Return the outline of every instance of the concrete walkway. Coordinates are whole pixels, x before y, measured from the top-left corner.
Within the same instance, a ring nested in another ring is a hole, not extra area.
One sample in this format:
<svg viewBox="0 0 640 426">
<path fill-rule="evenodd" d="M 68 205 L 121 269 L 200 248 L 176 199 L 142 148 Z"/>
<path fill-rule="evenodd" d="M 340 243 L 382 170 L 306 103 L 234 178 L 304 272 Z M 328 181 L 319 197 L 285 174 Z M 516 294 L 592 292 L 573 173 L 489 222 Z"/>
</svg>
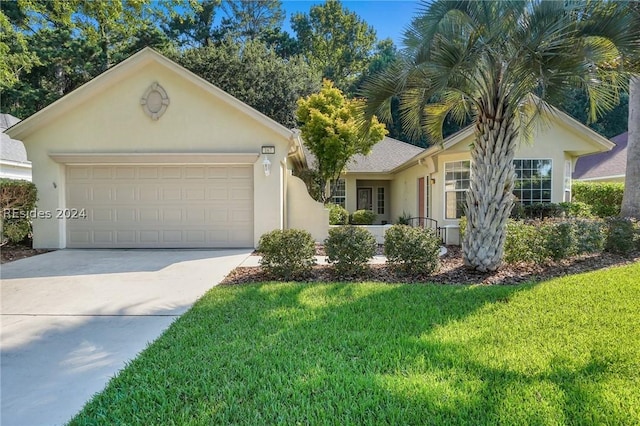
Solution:
<svg viewBox="0 0 640 426">
<path fill-rule="evenodd" d="M 5 426 L 30 426 L 63 424 L 79 411 L 94 393 L 101 391 L 110 378 L 158 336 L 180 315 L 189 309 L 194 302 L 249 256 L 251 250 L 61 250 L 1 265 L 1 326 L 0 343 L 1 357 L 0 372 L 1 390 L 0 425 Z"/>
</svg>

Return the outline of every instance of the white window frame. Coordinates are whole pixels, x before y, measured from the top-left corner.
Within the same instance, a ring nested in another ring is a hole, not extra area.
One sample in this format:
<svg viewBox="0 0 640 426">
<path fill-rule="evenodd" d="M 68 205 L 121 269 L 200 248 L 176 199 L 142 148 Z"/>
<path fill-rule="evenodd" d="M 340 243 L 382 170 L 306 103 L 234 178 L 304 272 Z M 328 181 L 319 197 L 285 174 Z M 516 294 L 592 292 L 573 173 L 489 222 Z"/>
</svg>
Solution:
<svg viewBox="0 0 640 426">
<path fill-rule="evenodd" d="M 385 215 L 386 208 L 385 204 L 386 202 L 385 198 L 386 196 L 386 192 L 385 187 L 377 187 L 375 196 L 376 202 L 376 213 L 379 215 Z M 382 202 L 382 205 L 380 205 L 380 202 Z"/>
<path fill-rule="evenodd" d="M 332 196 L 330 202 L 346 208 L 347 192 L 346 180 L 343 178 L 338 178 L 337 181 L 338 187 L 338 191 L 340 190 L 340 186 L 344 186 L 344 194 L 339 196 L 336 191 L 336 195 Z M 336 181 L 332 179 L 329 184 L 330 186 L 330 191 L 333 192 L 333 186 Z M 336 201 L 337 199 L 341 199 L 341 201 Z"/>
<path fill-rule="evenodd" d="M 515 161 L 548 161 L 551 167 L 549 177 L 550 183 L 549 194 L 549 201 L 532 200 L 528 200 L 527 204 L 548 203 L 553 202 L 553 180 L 554 166 L 552 158 L 514 158 L 514 170 L 515 168 Z M 518 181 L 515 178 L 514 183 L 514 192 L 515 190 L 515 183 Z M 518 199 L 518 202 L 522 204 L 522 199 Z"/>
<path fill-rule="evenodd" d="M 471 160 L 470 159 L 466 160 L 458 160 L 448 161 L 444 162 L 443 175 L 443 212 L 443 218 L 446 220 L 459 220 L 461 217 L 447 217 L 447 193 L 451 192 L 460 193 L 458 192 L 465 193 L 469 188 L 461 189 L 447 190 L 447 181 L 446 177 L 447 171 L 447 165 L 455 163 L 468 163 L 469 171 L 469 182 L 471 179 Z"/>
</svg>

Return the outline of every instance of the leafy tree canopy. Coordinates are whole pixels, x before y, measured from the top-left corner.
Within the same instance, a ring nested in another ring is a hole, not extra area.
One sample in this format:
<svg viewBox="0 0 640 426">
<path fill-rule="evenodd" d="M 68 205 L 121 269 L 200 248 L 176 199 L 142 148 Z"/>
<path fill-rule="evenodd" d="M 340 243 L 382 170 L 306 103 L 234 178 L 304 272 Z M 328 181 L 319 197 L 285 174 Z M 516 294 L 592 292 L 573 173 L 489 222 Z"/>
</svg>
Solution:
<svg viewBox="0 0 640 426">
<path fill-rule="evenodd" d="M 295 127 L 296 103 L 298 99 L 318 90 L 320 83 L 319 75 L 300 57 L 294 57 L 287 60 L 280 57 L 262 41 L 248 41 L 243 44 L 228 39 L 219 46 L 208 46 L 196 49 L 190 49 L 175 57 L 176 61 L 188 69 L 273 119 L 288 127 Z"/>
<path fill-rule="evenodd" d="M 301 124 L 300 128 L 305 145 L 315 156 L 316 166 L 320 188 L 326 188 L 329 181 L 338 179 L 349 161 L 356 154 L 368 154 L 373 146 L 383 138 L 387 132 L 384 125 L 379 123 L 374 116 L 370 125 L 366 128 L 362 126 L 363 118 L 362 112 L 363 100 L 348 100 L 341 91 L 328 80 L 324 80 L 321 91 L 298 101 L 297 119 Z M 322 202 L 326 202 L 332 195 L 325 190 L 320 193 Z"/>
<path fill-rule="evenodd" d="M 344 91 L 349 91 L 356 80 L 368 67 L 376 39 L 376 31 L 356 14 L 344 8 L 338 0 L 329 0 L 324 4 L 311 7 L 309 14 L 299 13 L 292 17 L 292 26 L 297 36 L 301 51 L 312 65 L 321 72 L 323 77 L 334 81 L 336 85 Z"/>
</svg>

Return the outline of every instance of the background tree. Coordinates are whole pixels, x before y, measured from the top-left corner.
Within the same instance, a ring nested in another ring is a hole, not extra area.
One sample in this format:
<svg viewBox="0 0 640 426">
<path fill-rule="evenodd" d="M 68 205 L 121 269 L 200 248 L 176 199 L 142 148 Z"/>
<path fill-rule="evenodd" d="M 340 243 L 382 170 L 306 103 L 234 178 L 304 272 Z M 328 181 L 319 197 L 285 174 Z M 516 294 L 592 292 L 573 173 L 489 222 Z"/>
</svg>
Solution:
<svg viewBox="0 0 640 426">
<path fill-rule="evenodd" d="M 443 124 L 449 115 L 461 122 L 470 115 L 475 123 L 475 137 L 471 152 L 471 183 L 466 198 L 466 213 L 468 224 L 463 243 L 464 264 L 481 271 L 494 271 L 500 266 L 503 255 L 506 223 L 513 206 L 514 154 L 519 140 L 531 135 L 533 119 L 565 97 L 571 87 L 579 87 L 588 93 L 590 119 L 615 106 L 629 76 L 621 66 L 621 60 L 637 51 L 638 31 L 632 28 L 630 12 L 622 3 L 533 1 L 515 2 L 437 1 L 424 4 L 424 12 L 413 21 L 405 36 L 406 57 L 395 66 L 367 83 L 364 89 L 369 99 L 367 113 L 371 117 L 375 112 L 389 118 L 391 101 L 395 95 L 400 97 L 402 120 L 415 137 L 426 131 L 435 141 L 441 141 Z"/>
<path fill-rule="evenodd" d="M 259 1 L 245 0 L 225 0 L 222 5 L 226 15 L 223 21 L 223 26 L 227 27 L 230 34 L 237 40 L 251 40 L 262 39 L 262 35 L 273 32 L 281 27 L 284 20 L 285 14 L 280 0 L 263 0 Z"/>
<path fill-rule="evenodd" d="M 628 105 L 629 99 L 627 93 L 620 93 L 620 103 L 609 111 L 605 112 L 595 120 L 591 120 L 589 116 L 589 102 L 588 95 L 582 90 L 578 88 L 574 88 L 568 92 L 565 98 L 558 107 L 583 124 L 589 127 L 607 138 L 611 138 L 627 131 L 628 113 Z"/>
<path fill-rule="evenodd" d="M 149 45 L 164 50 L 170 50 L 171 43 L 151 21 L 149 3 L 144 1 L 84 2 L 79 0 L 65 1 L 24 0 L 20 2 L 2 2 L 2 11 L 6 13 L 16 38 L 12 42 L 9 55 L 29 53 L 34 62 L 22 68 L 18 79 L 11 85 L 3 88 L 0 104 L 3 111 L 24 118 L 44 107 L 101 73 L 109 66 L 127 57 L 144 46 Z M 16 45 L 23 39 L 23 47 Z"/>
<path fill-rule="evenodd" d="M 347 100 L 342 92 L 328 80 L 324 80 L 321 91 L 298 101 L 298 106 L 297 116 L 305 145 L 315 156 L 315 166 L 319 187 L 324 189 L 320 194 L 322 202 L 326 203 L 333 196 L 334 188 L 327 191 L 328 183 L 339 178 L 348 162 L 356 154 L 368 154 L 373 146 L 383 138 L 387 132 L 383 124 L 379 123 L 375 117 L 371 117 L 371 125 L 364 131 L 362 125 L 362 100 Z"/>
<path fill-rule="evenodd" d="M 376 41 L 376 34 L 374 29 L 354 13 L 342 7 L 341 3 L 336 0 L 329 0 L 324 4 L 311 7 L 309 14 L 297 13 L 291 19 L 292 26 L 297 36 L 301 52 L 305 55 L 312 66 L 321 72 L 323 77 L 333 81 L 337 87 L 347 92 L 353 89 L 352 85 L 362 72 L 366 70 L 370 61 L 370 55 Z"/>
<path fill-rule="evenodd" d="M 320 86 L 319 75 L 300 57 L 294 57 L 286 60 L 278 56 L 273 49 L 268 48 L 262 41 L 247 41 L 244 45 L 229 39 L 220 45 L 188 50 L 174 58 L 178 63 L 278 122 L 288 127 L 292 127 L 296 125 L 295 116 L 298 99 L 318 90 Z"/>
<path fill-rule="evenodd" d="M 201 47 L 209 45 L 213 43 L 217 37 L 217 31 L 215 24 L 216 13 L 220 6 L 221 0 L 190 0 L 180 2 L 177 8 L 173 3 L 163 4 L 159 13 L 159 25 L 171 40 L 174 40 L 180 47 Z"/>
<path fill-rule="evenodd" d="M 0 12 L 0 57 L 3 57 L 0 61 L 0 90 L 3 91 L 16 85 L 20 80 L 21 75 L 30 71 L 33 66 L 41 64 L 35 52 L 30 50 L 27 39 L 20 31 L 16 31 L 9 18 L 5 13 L 6 10 L 3 2 Z M 18 15 L 14 19 L 19 20 L 23 18 Z"/>
</svg>

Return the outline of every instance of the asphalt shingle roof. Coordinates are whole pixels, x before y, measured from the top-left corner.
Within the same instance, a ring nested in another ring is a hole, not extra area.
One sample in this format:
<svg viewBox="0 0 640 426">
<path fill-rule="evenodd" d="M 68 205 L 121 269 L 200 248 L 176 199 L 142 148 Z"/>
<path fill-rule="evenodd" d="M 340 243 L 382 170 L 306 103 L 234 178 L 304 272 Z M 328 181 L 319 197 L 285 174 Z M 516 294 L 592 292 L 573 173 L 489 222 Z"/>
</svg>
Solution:
<svg viewBox="0 0 640 426">
<path fill-rule="evenodd" d="M 28 162 L 26 150 L 22 142 L 17 140 L 12 139 L 3 132 L 21 120 L 9 114 L 0 114 L 0 140 L 0 158 L 5 160 L 24 163 Z"/>
<path fill-rule="evenodd" d="M 575 179 L 587 179 L 600 178 L 614 176 L 624 175 L 626 170 L 628 131 L 611 139 L 616 145 L 611 151 L 581 157 L 577 160 L 573 177 Z"/>
<path fill-rule="evenodd" d="M 371 151 L 368 155 L 357 155 L 353 157 L 347 165 L 347 172 L 383 173 L 388 172 L 401 165 L 423 151 L 424 149 L 386 136 L 383 140 L 374 145 Z M 309 166 L 314 168 L 315 162 L 315 156 L 303 145 L 305 155 Z"/>
</svg>

